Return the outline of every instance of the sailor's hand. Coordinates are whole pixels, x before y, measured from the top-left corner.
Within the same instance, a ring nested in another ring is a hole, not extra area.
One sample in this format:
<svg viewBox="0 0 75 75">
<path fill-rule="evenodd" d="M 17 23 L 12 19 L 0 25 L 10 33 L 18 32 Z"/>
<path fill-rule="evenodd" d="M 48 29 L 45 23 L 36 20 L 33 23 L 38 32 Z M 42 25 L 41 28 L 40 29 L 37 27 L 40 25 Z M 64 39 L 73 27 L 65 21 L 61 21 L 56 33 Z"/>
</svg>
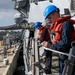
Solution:
<svg viewBox="0 0 75 75">
<path fill-rule="evenodd" d="M 50 48 L 50 44 L 48 42 L 44 41 L 43 43 L 42 41 L 42 46 L 49 48 Z"/>
<path fill-rule="evenodd" d="M 38 43 L 40 43 L 40 40 L 37 40 Z"/>
</svg>

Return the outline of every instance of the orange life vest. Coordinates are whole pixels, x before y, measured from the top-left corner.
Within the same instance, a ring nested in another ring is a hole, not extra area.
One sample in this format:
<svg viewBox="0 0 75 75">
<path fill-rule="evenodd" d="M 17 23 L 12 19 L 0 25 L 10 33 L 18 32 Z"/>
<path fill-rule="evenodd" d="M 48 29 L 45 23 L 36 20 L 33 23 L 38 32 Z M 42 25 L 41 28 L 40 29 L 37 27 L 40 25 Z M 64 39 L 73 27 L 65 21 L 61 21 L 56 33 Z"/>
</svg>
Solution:
<svg viewBox="0 0 75 75">
<path fill-rule="evenodd" d="M 56 22 L 52 25 L 51 25 L 50 29 L 53 34 L 54 32 L 54 34 L 51 41 L 52 41 L 52 44 L 56 44 L 57 43 L 61 40 L 62 36 L 62 23 L 65 21 L 71 22 L 74 26 L 75 22 L 75 20 L 73 20 L 72 21 L 71 16 L 66 16 L 62 18 L 60 18 L 56 21 L 58 22 Z M 72 37 L 71 41 L 75 41 L 75 29 L 74 27 L 74 32 L 72 33 Z"/>
<path fill-rule="evenodd" d="M 39 39 L 42 38 L 43 32 L 44 29 L 48 30 L 48 27 L 47 26 L 43 26 L 43 27 L 39 29 Z M 45 36 L 44 42 L 45 41 L 47 41 L 50 37 L 50 33 L 48 32 Z"/>
</svg>

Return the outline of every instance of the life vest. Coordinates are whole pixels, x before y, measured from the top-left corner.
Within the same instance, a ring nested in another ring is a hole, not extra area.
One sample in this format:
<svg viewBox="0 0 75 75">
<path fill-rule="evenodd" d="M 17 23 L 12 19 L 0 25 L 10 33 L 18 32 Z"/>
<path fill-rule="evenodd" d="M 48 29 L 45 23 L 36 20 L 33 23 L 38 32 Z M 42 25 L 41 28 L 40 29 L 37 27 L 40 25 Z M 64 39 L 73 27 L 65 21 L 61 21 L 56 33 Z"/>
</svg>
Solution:
<svg viewBox="0 0 75 75">
<path fill-rule="evenodd" d="M 45 29 L 48 30 L 48 27 L 47 26 L 43 26 L 43 27 L 39 29 L 39 39 L 41 39 L 43 34 L 43 30 Z M 50 33 L 48 32 L 45 36 L 44 42 L 45 41 L 47 41 L 50 37 Z"/>
<path fill-rule="evenodd" d="M 55 34 L 51 36 L 53 36 L 51 40 L 53 45 L 54 44 L 55 44 L 59 42 L 62 38 L 62 23 L 65 21 L 71 22 L 74 26 L 75 22 L 75 20 L 73 20 L 72 21 L 71 16 L 66 16 L 62 18 L 60 18 L 56 21 L 58 22 L 55 22 L 50 28 L 51 32 Z M 74 28 L 74 32 L 72 33 L 72 37 L 71 41 L 75 41 L 75 26 Z"/>
</svg>

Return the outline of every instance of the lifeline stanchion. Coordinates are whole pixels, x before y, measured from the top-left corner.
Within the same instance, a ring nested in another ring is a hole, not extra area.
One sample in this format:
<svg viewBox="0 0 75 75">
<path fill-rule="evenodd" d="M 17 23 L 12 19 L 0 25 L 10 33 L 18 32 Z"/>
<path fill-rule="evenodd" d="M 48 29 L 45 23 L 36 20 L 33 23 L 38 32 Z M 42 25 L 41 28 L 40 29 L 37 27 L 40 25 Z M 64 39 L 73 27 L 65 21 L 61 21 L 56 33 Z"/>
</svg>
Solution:
<svg viewBox="0 0 75 75">
<path fill-rule="evenodd" d="M 72 46 L 72 48 L 70 50 L 68 58 L 68 60 L 66 60 L 65 67 L 64 67 L 62 75 L 72 75 L 72 73 L 75 61 L 75 57 L 71 56 L 72 55 L 74 55 L 75 56 L 75 43 L 72 43 L 71 47 Z"/>
<path fill-rule="evenodd" d="M 35 60 L 36 58 L 35 62 L 39 62 L 40 58 L 38 57 L 40 57 L 39 54 L 39 50 L 38 43 L 39 42 L 35 41 Z M 40 68 L 39 70 L 40 64 L 41 63 L 37 63 L 39 64 L 39 67 L 35 67 L 36 71 L 36 74 L 34 75 L 41 75 L 40 72 Z"/>
</svg>

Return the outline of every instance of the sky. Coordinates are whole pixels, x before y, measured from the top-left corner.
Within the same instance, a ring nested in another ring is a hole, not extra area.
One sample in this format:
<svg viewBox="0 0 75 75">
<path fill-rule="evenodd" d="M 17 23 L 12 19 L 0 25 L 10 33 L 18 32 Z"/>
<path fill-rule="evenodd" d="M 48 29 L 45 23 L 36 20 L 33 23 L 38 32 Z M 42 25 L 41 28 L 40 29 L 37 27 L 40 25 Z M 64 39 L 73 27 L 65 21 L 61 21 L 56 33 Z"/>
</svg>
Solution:
<svg viewBox="0 0 75 75">
<path fill-rule="evenodd" d="M 18 11 L 14 9 L 14 5 L 15 5 L 14 1 L 10 0 L 0 0 L 0 28 L 2 26 L 6 26 L 15 24 L 14 17 L 14 16 Z"/>
</svg>

